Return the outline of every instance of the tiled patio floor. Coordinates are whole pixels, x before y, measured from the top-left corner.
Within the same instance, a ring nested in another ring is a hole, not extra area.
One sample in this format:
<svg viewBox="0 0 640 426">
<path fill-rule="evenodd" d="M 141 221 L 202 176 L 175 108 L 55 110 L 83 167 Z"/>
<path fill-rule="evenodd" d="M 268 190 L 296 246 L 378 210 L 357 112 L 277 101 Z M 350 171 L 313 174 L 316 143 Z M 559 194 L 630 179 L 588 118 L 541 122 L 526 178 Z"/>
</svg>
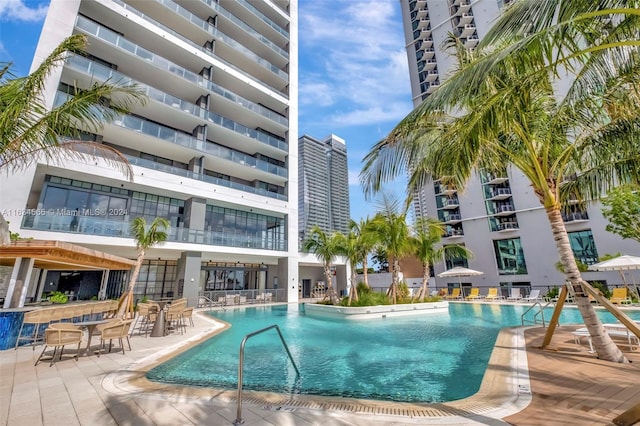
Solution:
<svg viewBox="0 0 640 426">
<path fill-rule="evenodd" d="M 494 368 L 483 384 L 484 394 L 466 406 L 476 405 L 475 414 L 469 415 L 461 403 L 425 405 L 418 414 L 402 404 L 378 403 L 367 401 L 335 400 L 321 404 L 302 403 L 298 406 L 279 406 L 279 396 L 273 395 L 274 404 L 264 404 L 270 395 L 255 398 L 247 392 L 242 417 L 246 425 L 364 425 L 369 426 L 431 424 L 599 425 L 610 424 L 613 418 L 640 401 L 640 352 L 630 352 L 624 347 L 625 354 L 635 363 L 622 365 L 599 361 L 583 347 L 575 344 L 570 333 L 573 328 L 561 327 L 552 342 L 558 351 L 542 351 L 538 349 L 544 332 L 541 328 L 526 330 L 527 354 L 533 399 L 529 406 L 515 415 L 528 399 L 498 395 L 501 388 L 498 382 L 506 382 L 510 379 L 499 371 L 505 368 Z M 200 315 L 194 315 L 195 327 L 188 327 L 186 335 L 174 334 L 159 338 L 147 338 L 135 335 L 132 339 L 133 351 L 80 358 L 79 363 L 68 358 L 49 367 L 48 362 L 32 365 L 42 348 L 0 351 L 0 424 L 12 426 L 65 425 L 231 425 L 236 417 L 236 405 L 232 392 L 227 392 L 186 388 L 166 388 L 146 383 L 140 372 L 166 356 L 168 352 L 187 341 L 191 344 L 218 331 L 221 327 Z M 488 399 L 503 398 L 504 407 L 481 414 L 484 397 Z M 518 357 L 518 352 L 510 348 L 509 337 L 496 345 L 504 346 L 503 359 Z M 358 412 L 347 409 L 356 403 L 368 409 Z"/>
</svg>

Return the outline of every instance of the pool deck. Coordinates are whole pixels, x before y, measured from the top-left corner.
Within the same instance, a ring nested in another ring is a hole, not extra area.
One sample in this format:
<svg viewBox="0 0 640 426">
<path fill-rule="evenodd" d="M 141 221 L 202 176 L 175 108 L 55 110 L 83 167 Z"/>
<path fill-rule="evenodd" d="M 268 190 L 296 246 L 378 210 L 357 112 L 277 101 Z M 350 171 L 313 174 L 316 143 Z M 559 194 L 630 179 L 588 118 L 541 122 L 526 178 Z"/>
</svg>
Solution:
<svg viewBox="0 0 640 426">
<path fill-rule="evenodd" d="M 553 350 L 538 350 L 545 328 L 507 328 L 500 334 L 480 391 L 472 397 L 446 404 L 410 404 L 316 397 L 295 397 L 246 391 L 244 395 L 242 417 L 245 425 L 315 425 L 384 426 L 421 424 L 494 425 L 502 424 L 525 425 L 610 424 L 615 417 L 640 402 L 640 353 L 621 344 L 621 348 L 633 364 L 614 364 L 598 360 L 585 344 L 576 344 L 571 333 L 577 326 L 561 326 L 552 341 Z M 77 362 L 67 357 L 50 367 L 48 362 L 33 365 L 43 347 L 0 350 L 0 424 L 13 425 L 231 425 L 236 418 L 236 392 L 163 385 L 147 382 L 143 373 L 173 352 L 183 350 L 220 331 L 223 326 L 201 315 L 194 315 L 195 327 L 187 327 L 186 335 L 176 333 L 163 337 L 147 337 L 135 335 L 131 338 L 132 351 L 83 357 Z M 525 339 L 527 351 L 521 350 Z"/>
</svg>

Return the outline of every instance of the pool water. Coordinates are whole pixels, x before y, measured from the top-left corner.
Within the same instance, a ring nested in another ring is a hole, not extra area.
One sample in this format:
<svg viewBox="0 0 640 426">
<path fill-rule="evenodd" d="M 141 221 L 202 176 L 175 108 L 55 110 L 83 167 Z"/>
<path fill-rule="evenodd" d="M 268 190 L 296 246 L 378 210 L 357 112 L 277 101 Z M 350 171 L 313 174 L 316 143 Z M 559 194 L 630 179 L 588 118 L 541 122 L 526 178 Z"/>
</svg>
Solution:
<svg viewBox="0 0 640 426">
<path fill-rule="evenodd" d="M 259 307 L 214 312 L 210 314 L 232 324 L 231 328 L 149 371 L 148 379 L 165 383 L 231 389 L 236 389 L 240 343 L 245 335 L 274 324 L 279 326 L 300 371 L 298 378 L 275 329 L 248 339 L 245 348 L 244 389 L 289 393 L 410 402 L 443 402 L 465 398 L 477 392 L 500 328 L 521 325 L 520 318 L 527 306 L 489 304 L 449 304 L 448 312 L 427 314 L 420 316 L 354 321 L 336 321 L 305 316 L 302 305 Z M 583 323 L 577 309 L 564 308 L 559 324 Z M 605 310 L 599 313 L 603 322 L 615 322 L 615 318 Z M 634 312 L 632 318 L 640 321 L 640 312 Z M 552 310 L 547 310 L 544 317 L 550 319 Z"/>
</svg>

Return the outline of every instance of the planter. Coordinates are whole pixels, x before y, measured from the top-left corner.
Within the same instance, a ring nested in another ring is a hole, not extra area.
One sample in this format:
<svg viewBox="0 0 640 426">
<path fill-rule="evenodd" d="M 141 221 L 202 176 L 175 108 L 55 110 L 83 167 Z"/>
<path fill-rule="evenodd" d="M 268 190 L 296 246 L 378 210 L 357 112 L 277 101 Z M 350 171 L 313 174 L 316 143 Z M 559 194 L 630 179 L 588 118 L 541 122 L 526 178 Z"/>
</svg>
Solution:
<svg viewBox="0 0 640 426">
<path fill-rule="evenodd" d="M 438 313 L 447 312 L 449 302 L 444 301 L 439 302 L 423 303 L 392 305 L 384 305 L 361 307 L 351 307 L 315 304 L 305 304 L 304 306 L 306 315 L 318 318 L 325 318 L 351 320 L 374 319 L 396 317 L 423 315 L 431 313 Z"/>
</svg>

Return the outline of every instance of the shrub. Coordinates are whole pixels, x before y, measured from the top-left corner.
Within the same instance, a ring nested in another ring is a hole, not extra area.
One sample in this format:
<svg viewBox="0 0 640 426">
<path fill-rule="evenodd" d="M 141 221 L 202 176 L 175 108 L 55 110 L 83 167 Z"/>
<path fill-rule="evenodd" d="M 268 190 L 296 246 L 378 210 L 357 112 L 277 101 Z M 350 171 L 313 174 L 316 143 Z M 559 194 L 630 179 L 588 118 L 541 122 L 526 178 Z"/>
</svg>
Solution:
<svg viewBox="0 0 640 426">
<path fill-rule="evenodd" d="M 557 286 L 553 286 L 545 296 L 549 300 L 554 298 L 558 296 L 559 294 L 559 289 Z"/>
<path fill-rule="evenodd" d="M 49 301 L 55 304 L 63 304 L 67 303 L 68 299 L 66 295 L 59 291 L 55 291 L 50 293 L 49 297 Z"/>
</svg>

